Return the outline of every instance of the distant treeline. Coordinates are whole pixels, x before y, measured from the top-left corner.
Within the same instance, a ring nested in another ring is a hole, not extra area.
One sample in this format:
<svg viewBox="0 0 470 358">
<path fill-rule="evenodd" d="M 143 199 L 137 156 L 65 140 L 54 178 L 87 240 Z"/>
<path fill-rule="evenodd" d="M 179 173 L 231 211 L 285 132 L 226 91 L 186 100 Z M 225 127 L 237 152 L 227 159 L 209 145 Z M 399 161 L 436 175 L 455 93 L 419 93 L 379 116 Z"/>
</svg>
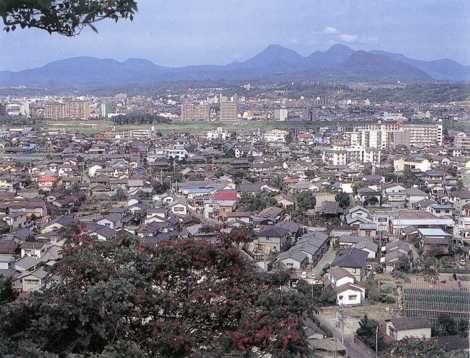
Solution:
<svg viewBox="0 0 470 358">
<path fill-rule="evenodd" d="M 170 123 L 169 119 L 153 114 L 139 113 L 130 113 L 129 114 L 116 116 L 111 119 L 114 124 L 117 125 L 142 124 L 165 123 Z"/>
<path fill-rule="evenodd" d="M 354 98 L 363 99 L 367 98 L 374 102 L 383 102 L 387 101 L 425 103 L 444 103 L 456 101 L 456 102 L 470 99 L 470 84 L 464 83 L 428 83 L 424 84 L 414 84 L 408 85 L 404 88 L 386 89 L 384 88 L 358 91 L 350 93 Z"/>
<path fill-rule="evenodd" d="M 5 125 L 16 126 L 14 125 L 21 126 L 28 126 L 35 125 L 36 123 L 36 119 L 32 118 L 28 118 L 23 116 L 0 116 L 0 125 Z"/>
</svg>

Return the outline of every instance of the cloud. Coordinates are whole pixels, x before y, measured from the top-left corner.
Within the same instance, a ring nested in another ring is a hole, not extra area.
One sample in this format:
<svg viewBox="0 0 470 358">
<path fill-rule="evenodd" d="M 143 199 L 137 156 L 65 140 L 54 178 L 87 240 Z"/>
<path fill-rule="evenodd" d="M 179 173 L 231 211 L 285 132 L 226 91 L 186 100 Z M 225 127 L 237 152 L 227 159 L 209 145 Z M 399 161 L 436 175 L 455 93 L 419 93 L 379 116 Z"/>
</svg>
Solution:
<svg viewBox="0 0 470 358">
<path fill-rule="evenodd" d="M 338 29 L 337 29 L 334 27 L 328 26 L 323 29 L 323 33 L 328 35 L 337 34 L 339 33 Z"/>
<path fill-rule="evenodd" d="M 338 39 L 343 42 L 349 43 L 353 43 L 357 41 L 358 40 L 358 36 L 353 34 L 350 34 L 342 33 L 338 35 Z"/>
</svg>

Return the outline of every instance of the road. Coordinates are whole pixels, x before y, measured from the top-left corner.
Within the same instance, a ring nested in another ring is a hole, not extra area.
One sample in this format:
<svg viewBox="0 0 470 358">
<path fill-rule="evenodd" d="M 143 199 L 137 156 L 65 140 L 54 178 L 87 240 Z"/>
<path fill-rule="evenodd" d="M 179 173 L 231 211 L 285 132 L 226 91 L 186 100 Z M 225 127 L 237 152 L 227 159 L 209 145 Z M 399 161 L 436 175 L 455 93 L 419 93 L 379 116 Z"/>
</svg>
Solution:
<svg viewBox="0 0 470 358">
<path fill-rule="evenodd" d="M 318 263 L 312 270 L 312 274 L 315 275 L 320 275 L 322 272 L 322 268 L 327 267 L 334 261 L 336 254 L 335 250 L 331 247 L 330 247 L 326 253 L 323 256 Z"/>
<path fill-rule="evenodd" d="M 342 342 L 346 349 L 347 355 L 348 358 L 376 358 L 375 353 L 370 348 L 366 346 L 361 342 L 355 341 L 353 336 L 342 335 L 341 329 L 332 326 L 329 322 L 320 315 L 316 315 L 317 320 L 321 323 L 321 326 L 327 328 L 339 342 Z"/>
</svg>

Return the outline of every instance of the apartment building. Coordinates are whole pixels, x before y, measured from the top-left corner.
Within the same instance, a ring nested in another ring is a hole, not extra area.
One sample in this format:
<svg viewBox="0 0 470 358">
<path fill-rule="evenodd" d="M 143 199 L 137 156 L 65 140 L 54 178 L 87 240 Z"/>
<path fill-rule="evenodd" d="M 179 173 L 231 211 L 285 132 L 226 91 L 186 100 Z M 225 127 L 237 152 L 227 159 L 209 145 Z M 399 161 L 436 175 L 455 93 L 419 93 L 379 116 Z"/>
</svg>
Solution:
<svg viewBox="0 0 470 358">
<path fill-rule="evenodd" d="M 454 146 L 459 149 L 466 149 L 466 150 L 470 149 L 470 137 L 467 133 L 461 132 L 459 133 L 457 133 L 454 138 Z"/>
<path fill-rule="evenodd" d="M 181 107 L 181 120 L 186 121 L 210 121 L 210 104 L 203 102 L 200 103 L 184 102 Z"/>
<path fill-rule="evenodd" d="M 442 133 L 442 124 L 414 124 L 392 123 L 374 124 L 365 126 L 355 127 L 352 132 L 347 133 L 352 146 L 361 146 L 365 148 L 373 148 L 377 149 L 394 148 L 401 146 L 428 147 L 442 145 L 443 136 Z"/>
<path fill-rule="evenodd" d="M 235 96 L 230 99 L 225 98 L 221 96 L 220 99 L 220 110 L 219 117 L 220 121 L 225 122 L 230 122 L 237 121 L 238 119 L 238 100 L 237 96 Z"/>
<path fill-rule="evenodd" d="M 334 147 L 323 150 L 322 155 L 322 160 L 326 163 L 330 165 L 337 166 L 342 166 L 347 165 L 351 163 L 360 163 L 358 164 L 370 163 L 374 165 L 378 165 L 381 161 L 381 150 L 372 148 L 365 148 L 361 146 L 352 146 L 348 147 L 344 146 L 334 146 Z"/>
<path fill-rule="evenodd" d="M 442 146 L 443 140 L 443 128 L 442 124 L 408 124 L 404 127 L 409 133 L 410 146 L 420 147 Z"/>
<path fill-rule="evenodd" d="M 50 120 L 57 120 L 70 119 L 87 120 L 90 116 L 90 103 L 86 101 L 69 101 L 65 102 L 53 102 L 45 104 L 44 113 L 44 118 Z"/>
</svg>

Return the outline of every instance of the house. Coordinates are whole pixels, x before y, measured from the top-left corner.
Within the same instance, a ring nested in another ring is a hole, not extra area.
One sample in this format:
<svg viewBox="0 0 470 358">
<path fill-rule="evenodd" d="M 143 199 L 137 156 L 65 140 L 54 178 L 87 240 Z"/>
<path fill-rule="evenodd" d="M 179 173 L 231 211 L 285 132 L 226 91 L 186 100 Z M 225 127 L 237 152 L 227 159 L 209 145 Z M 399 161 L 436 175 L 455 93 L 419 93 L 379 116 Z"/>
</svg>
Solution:
<svg viewBox="0 0 470 358">
<path fill-rule="evenodd" d="M 42 229 L 41 228 L 41 233 L 44 234 L 49 233 L 55 231 L 61 230 L 75 223 L 74 217 L 70 216 L 61 216 L 59 217 L 48 224 Z"/>
<path fill-rule="evenodd" d="M 35 241 L 26 241 L 21 244 L 21 257 L 29 256 L 33 257 L 40 258 L 46 245 L 46 243 L 45 242 Z"/>
<path fill-rule="evenodd" d="M 359 305 L 364 302 L 365 298 L 366 289 L 358 284 L 347 283 L 335 289 L 337 300 L 337 305 L 342 306 L 346 306 Z"/>
<path fill-rule="evenodd" d="M 423 254 L 426 255 L 440 256 L 449 254 L 449 246 L 451 235 L 439 228 L 422 228 L 418 230 L 420 245 L 423 250 Z"/>
<path fill-rule="evenodd" d="M 388 207 L 404 207 L 406 202 L 406 189 L 404 186 L 397 184 L 389 184 L 382 187 L 382 194 L 386 202 Z"/>
<path fill-rule="evenodd" d="M 386 256 L 381 258 L 381 262 L 386 264 L 386 272 L 392 273 L 391 272 L 404 266 L 410 267 L 413 263 L 414 259 L 413 254 L 413 249 L 410 243 L 401 240 L 394 240 L 386 245 Z"/>
<path fill-rule="evenodd" d="M 304 235 L 288 250 L 278 255 L 276 262 L 278 264 L 285 269 L 294 269 L 299 270 L 304 268 L 308 265 L 315 266 L 328 249 L 328 235 L 321 232 L 316 232 L 312 233 L 308 233 Z"/>
<path fill-rule="evenodd" d="M 331 285 L 335 288 L 340 287 L 347 284 L 354 284 L 355 282 L 355 277 L 348 271 L 342 268 L 338 267 L 332 267 L 329 271 L 328 275 L 328 279 Z"/>
<path fill-rule="evenodd" d="M 270 254 L 274 252 L 278 253 L 282 251 L 286 248 L 288 241 L 289 230 L 274 226 L 268 226 L 257 233 L 255 243 L 258 249 L 266 254 Z"/>
<path fill-rule="evenodd" d="M 390 230 L 392 234 L 398 237 L 401 233 L 406 227 L 413 226 L 416 228 L 440 228 L 444 230 L 450 228 L 454 228 L 454 220 L 451 218 L 443 217 L 439 218 L 432 214 L 427 212 L 416 210 L 399 210 L 394 216 L 391 221 Z"/>
<path fill-rule="evenodd" d="M 424 158 L 406 159 L 402 158 L 397 160 L 396 161 L 395 159 L 393 163 L 395 172 L 403 172 L 406 170 L 418 171 L 425 172 L 430 170 L 431 168 L 431 162 L 428 160 Z"/>
<path fill-rule="evenodd" d="M 428 195 L 424 192 L 414 187 L 411 188 L 406 190 L 406 203 L 408 208 L 414 208 L 414 205 L 422 200 L 427 199 Z"/>
<path fill-rule="evenodd" d="M 380 206 L 382 202 L 382 194 L 381 192 L 374 189 L 368 187 L 364 187 L 357 190 L 357 198 L 361 203 L 364 206 Z"/>
<path fill-rule="evenodd" d="M 362 250 L 354 248 L 347 248 L 349 249 L 340 250 L 334 260 L 332 264 L 333 267 L 337 266 L 343 268 L 352 274 L 358 282 L 362 280 L 366 275 L 365 268 L 366 270 L 368 253 Z"/>
<path fill-rule="evenodd" d="M 269 221 L 271 223 L 277 223 L 281 218 L 282 212 L 283 214 L 283 209 L 276 207 L 268 207 L 260 212 L 257 216 L 259 218 L 263 220 Z"/>
<path fill-rule="evenodd" d="M 368 239 L 363 239 L 356 244 L 355 243 L 354 248 L 367 252 L 368 256 L 366 257 L 370 260 L 375 260 L 378 248 L 378 245 L 376 244 L 372 241 Z"/>
<path fill-rule="evenodd" d="M 275 200 L 277 201 L 275 202 L 283 208 L 286 209 L 290 207 L 294 206 L 295 202 L 294 199 L 289 198 L 287 195 L 283 194 L 279 194 L 274 197 L 274 201 Z"/>
<path fill-rule="evenodd" d="M 237 223 L 242 225 L 246 225 L 251 224 L 252 220 L 252 214 L 248 212 L 240 212 L 236 211 L 236 212 L 229 213 L 226 218 L 226 222 L 229 224 L 233 224 Z"/>
<path fill-rule="evenodd" d="M 0 240 L 0 254 L 5 255 L 15 255 L 18 248 L 18 244 L 13 240 Z"/>
<path fill-rule="evenodd" d="M 343 214 L 344 210 L 340 207 L 338 203 L 334 201 L 324 201 L 319 207 L 315 209 L 315 213 L 322 216 L 327 217 L 338 217 Z"/>
<path fill-rule="evenodd" d="M 347 352 L 345 346 L 335 338 L 326 338 L 324 339 L 312 339 L 308 341 L 309 346 L 314 353 L 314 357 L 327 358 L 331 357 L 340 358 L 347 357 Z"/>
<path fill-rule="evenodd" d="M 43 288 L 45 284 L 45 280 L 48 274 L 43 268 L 39 268 L 31 272 L 27 270 L 14 279 L 14 286 L 18 289 L 23 292 L 32 292 L 37 291 Z"/>
<path fill-rule="evenodd" d="M 117 230 L 121 229 L 123 225 L 122 220 L 122 218 L 121 214 L 117 213 L 111 213 L 97 220 L 96 223 L 99 225 L 105 226 L 112 229 Z"/>
<path fill-rule="evenodd" d="M 189 206 L 185 203 L 181 201 L 177 200 L 179 201 L 174 202 L 169 205 L 170 211 L 172 214 L 180 216 L 185 216 L 189 214 Z"/>
<path fill-rule="evenodd" d="M 394 339 L 394 340 L 399 341 L 406 338 L 427 339 L 431 338 L 431 329 L 432 325 L 428 320 L 424 319 L 414 318 L 409 318 L 404 317 L 400 318 L 394 318 L 386 322 L 386 334 Z"/>
</svg>

